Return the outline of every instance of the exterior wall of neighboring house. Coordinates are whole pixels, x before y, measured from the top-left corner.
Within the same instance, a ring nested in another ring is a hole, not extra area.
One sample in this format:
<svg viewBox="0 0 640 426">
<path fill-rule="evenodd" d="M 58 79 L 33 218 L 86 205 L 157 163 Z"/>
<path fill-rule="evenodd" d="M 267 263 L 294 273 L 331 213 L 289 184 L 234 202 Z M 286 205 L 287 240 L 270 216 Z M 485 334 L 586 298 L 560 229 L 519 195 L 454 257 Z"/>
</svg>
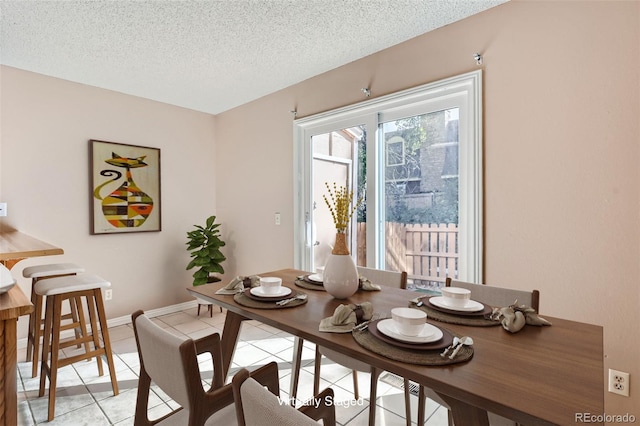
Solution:
<svg viewBox="0 0 640 426">
<path fill-rule="evenodd" d="M 446 121 L 446 111 L 440 111 L 420 117 L 419 124 L 424 130 L 424 137 L 419 140 L 419 147 L 414 148 L 406 138 L 402 130 L 386 133 L 386 175 L 388 202 L 390 206 L 400 204 L 411 210 L 436 208 L 437 203 L 443 204 L 443 193 L 451 190 L 450 183 L 456 184 L 458 172 L 458 119 Z M 423 215 L 421 220 L 418 215 L 413 223 L 431 223 L 430 216 Z M 448 207 L 457 209 L 454 205 Z"/>
</svg>

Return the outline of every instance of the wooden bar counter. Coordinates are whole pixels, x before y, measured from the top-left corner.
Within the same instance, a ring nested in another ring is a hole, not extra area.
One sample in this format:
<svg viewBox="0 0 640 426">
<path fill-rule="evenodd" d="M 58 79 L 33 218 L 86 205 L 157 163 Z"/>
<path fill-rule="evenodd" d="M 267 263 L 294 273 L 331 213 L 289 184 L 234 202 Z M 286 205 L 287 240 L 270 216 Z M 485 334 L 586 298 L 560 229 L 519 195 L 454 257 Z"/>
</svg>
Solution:
<svg viewBox="0 0 640 426">
<path fill-rule="evenodd" d="M 64 253 L 63 249 L 59 248 L 47 243 L 15 230 L 8 230 L 4 231 L 0 230 L 0 261 L 9 269 L 19 261 L 31 257 L 54 255 L 59 255 Z"/>
<path fill-rule="evenodd" d="M 17 321 L 20 316 L 27 315 L 33 311 L 33 305 L 17 284 L 7 292 L 0 295 L 0 426 L 17 426 Z M 10 269 L 21 260 L 31 257 L 64 254 L 63 250 L 15 230 L 10 230 L 5 232 L 0 231 L 0 262 Z"/>
</svg>

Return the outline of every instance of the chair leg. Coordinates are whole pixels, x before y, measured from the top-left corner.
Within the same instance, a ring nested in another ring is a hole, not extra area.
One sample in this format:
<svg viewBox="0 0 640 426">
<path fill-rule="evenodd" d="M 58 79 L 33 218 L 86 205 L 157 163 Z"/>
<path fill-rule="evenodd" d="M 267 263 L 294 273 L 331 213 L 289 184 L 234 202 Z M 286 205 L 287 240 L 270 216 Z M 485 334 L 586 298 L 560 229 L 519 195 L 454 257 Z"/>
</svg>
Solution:
<svg viewBox="0 0 640 426">
<path fill-rule="evenodd" d="M 50 347 L 51 343 L 52 322 L 46 320 L 52 318 L 53 310 L 53 298 L 46 300 L 45 327 L 43 337 L 40 378 L 39 393 L 39 397 L 44 397 L 46 381 L 49 374 L 49 368 L 47 364 L 51 351 Z"/>
<path fill-rule="evenodd" d="M 376 411 L 377 389 L 377 384 L 380 373 L 383 371 L 377 368 L 373 367 L 371 369 L 371 386 L 370 384 L 371 391 L 370 396 L 369 419 L 369 426 L 375 426 Z"/>
<path fill-rule="evenodd" d="M 292 363 L 292 367 L 290 387 L 290 391 L 289 395 L 294 406 L 297 396 L 298 385 L 299 379 L 301 366 L 303 345 L 304 341 L 302 338 L 295 337 L 294 344 L 294 350 Z"/>
<path fill-rule="evenodd" d="M 26 362 L 32 361 L 34 340 L 35 332 L 34 334 L 35 328 L 36 308 L 38 308 L 37 301 L 38 296 L 35 292 L 34 287 L 36 279 L 32 279 L 31 292 L 30 298 L 31 302 L 34 306 L 34 311 L 29 315 L 28 332 L 28 336 L 26 356 Z M 36 365 L 38 361 L 33 361 Z M 36 370 L 37 366 L 33 369 Z M 35 374 L 31 377 L 35 377 Z"/>
<path fill-rule="evenodd" d="M 36 378 L 38 371 L 38 365 L 40 354 L 40 339 L 42 331 L 41 329 L 42 315 L 42 307 L 44 300 L 42 296 L 36 294 L 35 296 L 34 311 L 30 317 L 29 333 L 27 350 L 32 349 L 31 356 L 27 355 L 32 361 L 32 378 Z M 33 315 L 33 324 L 31 319 Z"/>
<path fill-rule="evenodd" d="M 108 330 L 108 326 L 102 298 L 102 293 L 100 289 L 96 289 L 94 292 L 94 300 L 97 305 L 98 315 L 98 319 L 100 324 L 106 359 L 110 374 L 114 396 L 119 394 L 118 386 L 112 354 L 112 352 Z"/>
<path fill-rule="evenodd" d="M 70 299 L 70 303 L 74 306 L 76 310 L 76 314 L 77 318 L 72 321 L 77 322 L 80 324 L 78 328 L 76 328 L 76 338 L 81 337 L 87 337 L 87 326 L 86 319 L 83 306 L 82 305 L 82 298 L 79 296 Z M 89 353 L 91 349 L 89 341 L 84 342 L 85 353 Z M 86 361 L 90 361 L 90 357 L 89 359 Z M 80 347 L 80 344 L 77 345 Z"/>
<path fill-rule="evenodd" d="M 197 316 L 201 315 L 200 314 L 200 310 L 202 305 L 200 304 L 198 304 L 197 312 Z"/>
<path fill-rule="evenodd" d="M 89 312 L 90 323 L 92 338 L 93 336 L 94 349 L 97 350 L 101 348 L 98 332 L 97 321 L 97 317 L 95 305 L 92 297 L 86 295 L 86 300 Z M 101 356 L 97 354 L 96 359 L 98 370 L 99 376 L 102 376 L 104 373 Z"/>
<path fill-rule="evenodd" d="M 62 313 L 62 297 L 58 296 L 53 296 L 53 305 L 51 310 L 48 305 L 45 321 L 45 328 L 50 328 L 51 334 L 51 345 L 49 345 L 48 337 L 44 336 L 46 342 L 43 346 L 43 359 L 41 371 L 40 392 L 42 397 L 44 393 L 44 389 L 45 375 L 49 376 L 48 416 L 48 421 L 53 421 L 55 414 L 55 407 L 58 365 L 60 345 L 60 324 Z M 46 365 L 47 352 L 44 352 L 45 348 L 50 348 L 50 363 L 48 367 Z M 49 299 L 46 304 L 49 305 Z"/>
<path fill-rule="evenodd" d="M 71 322 L 75 324 L 80 324 L 80 320 L 78 313 L 78 309 L 82 309 L 80 304 L 81 302 L 81 298 L 69 298 L 70 315 Z M 74 332 L 76 340 L 77 340 L 86 335 L 86 327 L 83 332 L 82 325 L 74 327 Z M 76 346 L 78 349 L 81 348 L 82 344 L 80 341 Z M 85 351 L 87 348 L 85 345 Z"/>
<path fill-rule="evenodd" d="M 405 414 L 406 422 L 407 426 L 411 426 L 411 413 L 410 390 L 410 382 L 409 380 L 405 378 L 404 381 L 404 386 L 405 408 Z"/>
</svg>

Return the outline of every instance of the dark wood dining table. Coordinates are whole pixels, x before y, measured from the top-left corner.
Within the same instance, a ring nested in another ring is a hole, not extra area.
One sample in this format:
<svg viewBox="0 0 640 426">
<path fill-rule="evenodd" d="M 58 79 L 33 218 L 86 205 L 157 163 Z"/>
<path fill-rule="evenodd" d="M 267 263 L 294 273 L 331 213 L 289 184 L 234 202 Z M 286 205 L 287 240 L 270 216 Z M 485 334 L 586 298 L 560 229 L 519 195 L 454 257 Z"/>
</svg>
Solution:
<svg viewBox="0 0 640 426">
<path fill-rule="evenodd" d="M 372 352 L 359 345 L 350 333 L 343 334 L 320 332 L 318 328 L 321 319 L 331 316 L 340 304 L 371 302 L 376 312 L 387 313 L 394 307 L 405 306 L 420 293 L 407 290 L 383 287 L 381 291 L 360 291 L 346 300 L 337 300 L 324 291 L 305 290 L 295 287 L 294 280 L 306 272 L 293 269 L 264 272 L 257 275 L 281 277 L 284 285 L 308 293 L 308 300 L 306 304 L 290 308 L 276 309 L 261 309 L 242 306 L 234 301 L 233 295 L 216 295 L 216 291 L 223 287 L 225 283 L 187 288 L 190 293 L 227 309 L 222 337 L 224 374 L 228 374 L 242 321 L 253 319 L 301 338 L 356 358 L 372 365 L 433 389 L 450 405 L 456 426 L 473 426 L 488 425 L 487 412 L 492 412 L 525 425 L 563 425 L 574 424 L 579 416 L 604 414 L 603 330 L 600 326 L 545 316 L 554 325 L 545 327 L 527 326 L 519 332 L 512 334 L 500 327 L 478 327 L 430 322 L 454 333 L 473 338 L 474 355 L 468 362 L 443 366 L 423 366 L 393 360 Z"/>
<path fill-rule="evenodd" d="M 7 292 L 0 295 L 0 426 L 15 426 L 17 422 L 17 323 L 19 317 L 31 313 L 33 309 L 33 305 L 17 284 Z M 64 254 L 62 249 L 18 231 L 11 229 L 9 230 L 0 230 L 0 262 L 10 270 L 18 261 L 31 257 Z"/>
</svg>

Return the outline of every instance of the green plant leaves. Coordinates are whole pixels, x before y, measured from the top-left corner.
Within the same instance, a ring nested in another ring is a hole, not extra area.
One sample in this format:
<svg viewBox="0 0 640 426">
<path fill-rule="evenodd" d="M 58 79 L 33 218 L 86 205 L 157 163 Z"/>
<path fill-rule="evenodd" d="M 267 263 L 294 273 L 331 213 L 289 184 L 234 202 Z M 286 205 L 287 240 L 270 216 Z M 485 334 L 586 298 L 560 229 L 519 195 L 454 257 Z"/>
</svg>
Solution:
<svg viewBox="0 0 640 426">
<path fill-rule="evenodd" d="M 192 259 L 185 269 L 200 268 L 193 274 L 194 280 L 193 285 L 195 286 L 207 283 L 210 273 L 225 273 L 221 263 L 227 259 L 218 248 L 227 245 L 220 238 L 219 224 L 215 224 L 216 216 L 211 216 L 206 219 L 206 226 L 194 225 L 195 229 L 187 232 L 188 241 L 186 245 Z"/>
</svg>

